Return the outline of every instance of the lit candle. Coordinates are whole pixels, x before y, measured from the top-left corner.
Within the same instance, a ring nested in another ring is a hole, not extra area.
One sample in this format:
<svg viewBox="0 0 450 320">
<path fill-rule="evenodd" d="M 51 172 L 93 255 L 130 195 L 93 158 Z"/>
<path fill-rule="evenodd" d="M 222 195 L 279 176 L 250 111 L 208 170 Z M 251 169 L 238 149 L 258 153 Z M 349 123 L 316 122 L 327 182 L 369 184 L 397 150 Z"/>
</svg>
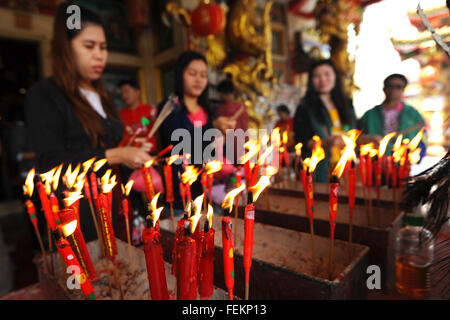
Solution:
<svg viewBox="0 0 450 320">
<path fill-rule="evenodd" d="M 163 252 L 161 244 L 161 236 L 157 224 L 163 207 L 157 208 L 157 203 L 160 193 L 159 193 L 151 200 L 152 217 L 147 217 L 147 229 L 143 231 L 142 237 L 144 246 L 144 251 L 146 260 L 147 272 L 151 296 L 151 300 L 168 300 L 169 298 L 167 286 L 163 256 Z"/>
<path fill-rule="evenodd" d="M 237 188 L 230 191 L 226 196 L 222 204 L 222 208 L 224 209 L 224 215 L 222 218 L 222 237 L 223 255 L 224 271 L 225 283 L 228 290 L 229 299 L 233 301 L 234 275 L 234 256 L 233 247 L 232 230 L 232 226 L 231 213 L 235 197 L 246 188 L 245 184 L 243 184 Z"/>
<path fill-rule="evenodd" d="M 198 290 L 201 300 L 208 300 L 212 296 L 214 288 L 213 286 L 214 272 L 214 243 L 215 231 L 212 226 L 213 209 L 211 205 L 208 205 L 207 220 L 205 221 L 204 230 L 200 233 L 201 239 L 201 243 L 200 258 L 198 276 Z"/>
</svg>

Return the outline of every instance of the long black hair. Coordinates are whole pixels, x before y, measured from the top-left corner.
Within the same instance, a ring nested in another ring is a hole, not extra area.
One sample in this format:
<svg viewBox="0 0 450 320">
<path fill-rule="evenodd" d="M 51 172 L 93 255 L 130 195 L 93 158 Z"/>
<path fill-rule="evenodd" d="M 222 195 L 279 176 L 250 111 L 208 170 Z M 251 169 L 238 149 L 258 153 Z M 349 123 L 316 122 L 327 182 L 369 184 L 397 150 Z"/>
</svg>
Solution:
<svg viewBox="0 0 450 320">
<path fill-rule="evenodd" d="M 320 109 L 325 107 L 317 91 L 315 90 L 312 79 L 314 70 L 320 66 L 327 65 L 333 69 L 336 78 L 335 85 L 331 92 L 331 97 L 334 104 L 338 111 L 342 126 L 343 125 L 351 125 L 352 121 L 352 117 L 350 100 L 344 93 L 342 89 L 342 83 L 341 78 L 334 63 L 330 59 L 325 60 L 320 60 L 316 61 L 310 65 L 308 76 L 307 90 L 303 101 L 309 106 L 313 106 L 312 111 L 318 120 L 323 124 L 325 124 L 325 119 Z"/>
<path fill-rule="evenodd" d="M 174 75 L 174 90 L 175 94 L 179 97 L 180 101 L 183 102 L 183 107 L 186 108 L 184 104 L 184 85 L 183 76 L 184 72 L 191 62 L 195 60 L 201 60 L 207 64 L 205 56 L 198 52 L 194 51 L 185 51 L 179 57 L 175 66 Z M 208 85 L 198 98 L 198 103 L 205 111 L 210 117 L 212 113 L 209 103 L 208 90 Z"/>
</svg>

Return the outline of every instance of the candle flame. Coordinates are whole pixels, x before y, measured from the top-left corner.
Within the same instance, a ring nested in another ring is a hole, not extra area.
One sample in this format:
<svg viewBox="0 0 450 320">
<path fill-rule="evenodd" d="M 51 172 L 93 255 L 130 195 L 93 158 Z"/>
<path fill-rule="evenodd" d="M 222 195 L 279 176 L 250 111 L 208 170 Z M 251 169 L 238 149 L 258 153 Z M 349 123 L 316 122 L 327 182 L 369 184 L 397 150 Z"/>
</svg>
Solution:
<svg viewBox="0 0 450 320">
<path fill-rule="evenodd" d="M 192 185 L 197 179 L 200 173 L 200 172 L 195 166 L 191 165 L 186 167 L 185 171 L 182 175 L 182 180 L 183 184 L 189 183 L 187 184 Z"/>
<path fill-rule="evenodd" d="M 67 188 L 70 189 L 72 188 L 76 181 L 76 177 L 77 177 L 80 170 L 80 165 L 78 164 L 75 169 L 76 170 L 72 171 L 72 166 L 70 163 L 64 175 L 66 183 Z"/>
<path fill-rule="evenodd" d="M 401 133 L 397 138 L 395 144 L 394 142 L 393 150 L 394 152 L 398 150 L 400 148 L 403 137 L 403 136 Z"/>
<path fill-rule="evenodd" d="M 213 221 L 212 220 L 214 211 L 213 213 L 213 207 L 209 204 L 208 203 L 207 217 L 210 230 L 212 227 L 212 223 Z"/>
<path fill-rule="evenodd" d="M 264 175 L 266 176 L 270 176 L 270 177 L 274 175 L 279 171 L 273 166 L 268 165 L 265 169 Z"/>
<path fill-rule="evenodd" d="M 122 185 L 122 190 L 126 197 L 130 196 L 129 195 L 131 190 L 134 183 L 134 180 L 130 179 L 132 180 L 129 180 L 125 186 Z"/>
<path fill-rule="evenodd" d="M 251 188 L 250 189 L 253 193 L 253 202 L 256 202 L 259 196 L 266 187 L 270 185 L 270 181 L 271 177 L 267 176 L 261 176 L 258 182 Z"/>
<path fill-rule="evenodd" d="M 66 238 L 73 234 L 75 231 L 77 227 L 77 220 L 73 220 L 73 221 L 67 223 L 61 226 L 61 229 L 63 233 Z"/>
<path fill-rule="evenodd" d="M 387 146 L 389 142 L 396 134 L 396 132 L 392 132 L 383 137 L 381 141 L 380 142 L 378 150 L 379 157 L 382 157 L 385 153 Z"/>
<path fill-rule="evenodd" d="M 269 134 L 268 136 L 267 134 L 263 136 L 261 140 L 262 145 L 264 145 L 264 146 L 268 144 L 270 137 L 269 139 Z"/>
<path fill-rule="evenodd" d="M 97 161 L 94 164 L 93 171 L 96 172 L 104 165 L 107 163 L 107 159 L 101 159 Z"/>
<path fill-rule="evenodd" d="M 244 144 L 244 148 L 249 150 L 241 157 L 241 163 L 245 164 L 247 162 L 256 155 L 259 151 L 259 147 L 256 141 L 250 140 Z"/>
<path fill-rule="evenodd" d="M 54 168 L 46 173 L 40 174 L 40 176 L 42 180 L 45 184 L 45 188 L 47 195 L 50 195 L 51 191 L 52 178 L 53 178 L 56 168 Z"/>
<path fill-rule="evenodd" d="M 354 141 L 356 142 L 357 138 L 359 137 L 362 132 L 362 131 L 357 129 L 354 129 L 350 130 L 345 134 Z"/>
<path fill-rule="evenodd" d="M 230 191 L 225 197 L 225 198 L 222 203 L 222 208 L 225 209 L 229 209 L 230 213 L 232 211 L 234 200 L 237 195 L 245 189 L 246 185 L 244 184 L 242 184 L 242 185 Z"/>
<path fill-rule="evenodd" d="M 283 131 L 282 137 L 282 141 L 283 145 L 286 145 L 288 142 L 288 133 L 287 131 Z"/>
<path fill-rule="evenodd" d="M 102 194 L 103 193 L 109 193 L 114 188 L 117 183 L 116 180 L 116 176 L 110 177 L 112 170 L 113 169 L 108 169 L 105 173 L 101 179 Z"/>
<path fill-rule="evenodd" d="M 408 145 L 408 148 L 412 151 L 416 150 L 419 144 L 422 139 L 424 132 L 425 127 L 422 127 L 421 129 L 416 135 L 410 142 Z"/>
<path fill-rule="evenodd" d="M 223 163 L 215 160 L 216 161 L 211 161 L 206 164 L 205 167 L 206 170 L 208 175 L 220 171 L 223 165 Z"/>
<path fill-rule="evenodd" d="M 273 145 L 271 145 L 271 146 L 267 148 L 263 154 L 261 154 L 258 160 L 258 164 L 261 165 L 263 165 L 266 159 L 273 150 Z"/>
<path fill-rule="evenodd" d="M 69 207 L 78 200 L 84 197 L 83 196 L 82 194 L 85 180 L 86 173 L 82 174 L 80 174 L 77 178 L 77 180 L 73 187 L 74 191 L 68 192 L 68 195 L 64 200 L 66 207 Z"/>
<path fill-rule="evenodd" d="M 300 156 L 301 154 L 301 150 L 303 146 L 303 144 L 301 143 L 299 143 L 295 145 L 295 151 L 297 156 Z"/>
<path fill-rule="evenodd" d="M 361 145 L 360 148 L 360 155 L 364 156 L 368 154 L 369 154 L 370 150 L 372 150 L 373 146 L 373 143 L 368 143 L 370 144 Z"/>
<path fill-rule="evenodd" d="M 33 181 L 35 174 L 35 170 L 33 167 L 29 172 L 25 181 L 24 187 L 25 195 L 26 193 L 29 197 L 33 197 L 32 196 L 34 188 L 34 181 Z"/>
<path fill-rule="evenodd" d="M 160 195 L 160 192 L 153 197 L 150 204 L 151 206 L 152 211 L 152 215 L 153 227 L 155 227 L 157 222 L 159 219 L 161 213 L 164 208 L 163 207 L 157 208 L 157 202 Z"/>
<path fill-rule="evenodd" d="M 356 157 L 354 152 L 355 142 L 349 137 L 345 135 L 342 136 L 342 137 L 346 145 L 340 159 L 332 173 L 332 175 L 338 177 L 336 178 L 340 178 L 349 159 L 353 159 Z"/>
<path fill-rule="evenodd" d="M 189 218 L 191 225 L 191 233 L 194 233 L 199 221 L 201 217 L 201 212 L 202 206 L 204 199 L 204 194 L 202 194 L 195 199 L 194 202 L 195 213 Z"/>
<path fill-rule="evenodd" d="M 415 150 L 409 153 L 409 162 L 412 164 L 417 164 L 419 162 L 420 158 L 421 148 L 416 148 Z"/>
<path fill-rule="evenodd" d="M 308 159 L 305 159 L 304 165 L 305 163 L 305 168 L 309 167 L 309 172 L 311 173 L 315 171 L 316 167 L 320 161 L 322 161 L 325 157 L 325 152 L 321 144 L 322 143 L 320 138 L 316 134 L 312 139 L 316 142 L 313 148 L 311 157 L 309 161 L 306 161 Z"/>
<path fill-rule="evenodd" d="M 151 165 L 152 167 L 152 165 L 154 161 L 154 159 L 150 159 L 152 160 L 149 160 L 144 164 L 145 168 L 149 168 Z"/>
<path fill-rule="evenodd" d="M 97 157 L 94 157 L 90 159 L 84 162 L 83 161 L 82 167 L 83 165 L 83 171 L 86 172 L 88 171 L 94 162 L 96 158 Z"/>
<path fill-rule="evenodd" d="M 277 144 L 275 145 L 279 146 L 281 142 L 280 135 L 280 128 L 276 126 L 272 132 L 271 137 L 271 144 Z"/>
<path fill-rule="evenodd" d="M 170 157 L 169 157 L 167 161 L 167 165 L 172 165 L 175 161 L 179 159 L 181 157 L 178 155 L 174 155 Z"/>
<path fill-rule="evenodd" d="M 61 173 L 63 165 L 62 163 L 61 165 L 57 167 L 56 171 L 52 178 L 52 184 L 53 190 L 57 190 Z"/>
</svg>

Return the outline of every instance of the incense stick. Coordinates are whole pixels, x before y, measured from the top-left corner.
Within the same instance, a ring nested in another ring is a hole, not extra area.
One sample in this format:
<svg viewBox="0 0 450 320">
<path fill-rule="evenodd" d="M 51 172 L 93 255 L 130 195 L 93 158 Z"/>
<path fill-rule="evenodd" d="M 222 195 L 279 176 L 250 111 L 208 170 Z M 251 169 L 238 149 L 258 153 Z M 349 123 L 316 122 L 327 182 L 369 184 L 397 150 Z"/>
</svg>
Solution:
<svg viewBox="0 0 450 320">
<path fill-rule="evenodd" d="M 126 224 L 127 238 L 128 242 L 128 246 L 130 261 L 130 268 L 132 273 L 134 273 L 134 264 L 132 250 L 131 245 L 130 232 L 129 223 L 129 219 L 125 219 Z"/>
<path fill-rule="evenodd" d="M 159 127 L 170 114 L 173 110 L 174 108 L 172 104 L 172 98 L 169 98 L 154 123 L 151 130 L 148 135 L 147 137 L 148 139 L 152 137 L 156 132 Z"/>
<path fill-rule="evenodd" d="M 104 252 L 103 240 L 102 235 L 98 226 L 97 216 L 96 215 L 93 206 L 92 201 L 89 197 L 88 200 L 92 217 L 96 231 L 98 239 L 102 252 Z"/>
</svg>

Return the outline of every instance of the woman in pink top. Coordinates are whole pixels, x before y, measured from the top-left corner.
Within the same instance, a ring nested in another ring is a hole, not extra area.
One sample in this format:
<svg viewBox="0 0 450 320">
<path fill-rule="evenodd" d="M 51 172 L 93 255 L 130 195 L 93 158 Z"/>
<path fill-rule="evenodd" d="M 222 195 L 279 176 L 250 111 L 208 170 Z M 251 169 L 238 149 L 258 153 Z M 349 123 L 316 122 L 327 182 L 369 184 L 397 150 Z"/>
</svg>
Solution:
<svg viewBox="0 0 450 320">
<path fill-rule="evenodd" d="M 202 150 L 202 155 L 205 147 L 209 145 L 212 141 L 203 141 L 203 134 L 207 129 L 217 128 L 223 133 L 228 129 L 235 129 L 236 121 L 232 120 L 228 117 L 216 117 L 215 113 L 210 109 L 208 94 L 208 70 L 206 58 L 200 53 L 193 51 L 186 51 L 179 58 L 175 67 L 174 73 L 175 79 L 174 93 L 178 98 L 178 103 L 176 107 L 162 124 L 159 130 L 161 147 L 164 148 L 171 144 L 175 146 L 182 141 L 178 140 L 172 140 L 172 133 L 177 129 L 186 129 L 189 134 L 191 146 L 189 150 L 184 149 L 183 152 L 192 154 L 190 161 L 195 164 L 199 164 L 203 161 L 208 161 L 208 159 L 199 159 L 199 154 L 193 150 Z M 179 183 L 178 172 L 181 174 L 183 171 L 182 165 L 173 164 L 173 181 L 175 202 L 174 207 L 178 209 L 183 209 L 178 187 Z M 202 193 L 202 187 L 199 178 L 191 187 L 191 193 L 194 198 Z M 161 111 L 166 102 L 164 101 L 158 105 L 158 111 Z M 194 130 L 201 130 L 201 135 L 194 134 Z"/>
</svg>

